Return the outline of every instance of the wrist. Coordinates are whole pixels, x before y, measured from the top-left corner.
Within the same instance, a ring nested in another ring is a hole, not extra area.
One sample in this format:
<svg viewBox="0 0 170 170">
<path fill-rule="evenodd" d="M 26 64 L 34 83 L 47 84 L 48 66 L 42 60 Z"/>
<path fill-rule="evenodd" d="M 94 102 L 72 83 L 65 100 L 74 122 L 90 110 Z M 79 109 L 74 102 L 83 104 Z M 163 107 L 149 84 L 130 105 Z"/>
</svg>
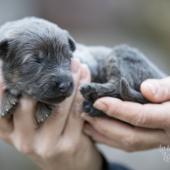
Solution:
<svg viewBox="0 0 170 170">
<path fill-rule="evenodd" d="M 51 161 L 47 161 L 47 164 L 40 167 L 44 170 L 58 170 L 56 169 L 65 170 L 102 170 L 103 159 L 100 153 L 95 146 L 91 140 L 87 137 L 83 135 L 79 146 L 74 154 L 73 153 L 71 157 L 69 153 L 68 154 L 68 155 L 62 157 L 62 156 L 56 158 Z"/>
<path fill-rule="evenodd" d="M 88 138 L 86 138 L 88 139 L 83 141 L 86 142 L 86 145 L 83 145 L 87 147 L 84 147 L 84 150 L 82 150 L 82 154 L 85 154 L 83 155 L 84 157 L 84 169 L 81 170 L 102 170 L 103 160 L 103 159 L 100 153 L 92 141 Z"/>
</svg>

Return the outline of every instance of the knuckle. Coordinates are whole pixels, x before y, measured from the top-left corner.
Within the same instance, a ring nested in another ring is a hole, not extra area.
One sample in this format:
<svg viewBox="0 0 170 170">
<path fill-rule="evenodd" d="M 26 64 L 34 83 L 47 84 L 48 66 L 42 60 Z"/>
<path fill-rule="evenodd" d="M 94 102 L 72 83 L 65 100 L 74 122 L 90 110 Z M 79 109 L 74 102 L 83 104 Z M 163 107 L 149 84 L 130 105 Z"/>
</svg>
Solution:
<svg viewBox="0 0 170 170">
<path fill-rule="evenodd" d="M 41 158 L 45 160 L 46 160 L 53 156 L 53 154 L 49 148 L 50 147 L 42 146 L 41 147 L 37 147 L 36 151 L 36 155 Z"/>
<path fill-rule="evenodd" d="M 44 140 L 44 142 L 42 143 L 37 142 L 34 147 L 35 149 L 35 154 L 39 157 L 45 160 L 46 160 L 52 157 L 54 152 L 55 152 L 55 151 L 51 143 L 48 142 L 48 140 Z"/>
<path fill-rule="evenodd" d="M 24 154 L 29 155 L 31 155 L 33 152 L 32 146 L 31 148 L 30 145 L 26 144 L 28 143 L 22 142 L 24 143 L 20 143 L 17 148 L 18 148 L 18 150 Z"/>
<path fill-rule="evenodd" d="M 159 102 L 160 98 L 162 98 L 164 100 L 169 98 L 170 94 L 169 91 L 169 87 L 166 86 L 166 84 L 163 88 L 159 88 L 161 89 L 157 92 L 159 92 L 157 96 L 156 94 L 155 97 Z"/>
<path fill-rule="evenodd" d="M 165 119 L 163 122 L 162 127 L 164 129 L 170 129 L 170 120 L 169 119 Z"/>
<path fill-rule="evenodd" d="M 161 126 L 160 124 L 161 128 L 166 129 L 170 129 L 170 119 L 167 117 L 170 117 L 170 110 L 169 112 L 170 108 L 170 102 L 168 101 L 169 102 L 162 103 L 162 108 L 161 108 L 159 113 L 164 113 L 159 115 L 161 115 L 159 119 L 160 123 L 161 121 L 162 123 Z"/>
<path fill-rule="evenodd" d="M 146 119 L 144 113 L 146 111 L 143 110 L 142 112 L 138 112 L 138 114 L 134 115 L 133 122 L 134 125 L 137 126 L 141 126 L 146 124 Z"/>
<path fill-rule="evenodd" d="M 52 157 L 53 156 L 52 152 L 51 152 L 47 150 L 43 150 L 38 154 L 42 159 L 46 160 Z"/>
<path fill-rule="evenodd" d="M 119 105 L 116 106 L 116 103 L 114 106 L 116 107 L 112 107 L 112 105 L 110 105 L 107 111 L 107 114 L 111 116 L 114 116 L 118 114 L 119 112 L 119 106 L 118 108 Z"/>
<path fill-rule="evenodd" d="M 62 151 L 63 151 L 64 155 L 65 154 L 73 155 L 75 151 L 75 146 L 71 143 L 68 144 L 64 147 Z"/>
<path fill-rule="evenodd" d="M 125 149 L 125 151 L 129 152 L 133 152 L 137 150 L 139 146 L 140 142 L 138 138 L 137 137 L 134 132 L 130 132 L 132 133 L 123 140 L 123 145 Z"/>
<path fill-rule="evenodd" d="M 50 149 L 49 146 L 38 147 L 40 148 L 38 149 L 36 154 L 40 157 L 45 160 L 49 159 L 55 156 L 57 158 L 65 158 L 74 156 L 78 149 L 77 148 L 76 142 L 72 141 L 69 140 L 71 139 L 66 139 L 68 140 L 65 140 L 61 142 L 57 143 L 57 144 L 53 150 Z"/>
<path fill-rule="evenodd" d="M 71 156 L 75 155 L 75 154 L 77 150 L 77 145 L 75 141 L 65 140 L 63 144 L 61 146 L 59 150 L 59 152 L 61 155 L 65 155 L 70 156 L 71 154 Z"/>
<path fill-rule="evenodd" d="M 95 120 L 95 127 L 97 130 L 98 131 L 103 134 L 108 134 L 108 129 L 103 125 L 102 127 L 101 122 L 98 121 L 98 119 L 96 122 Z"/>
</svg>

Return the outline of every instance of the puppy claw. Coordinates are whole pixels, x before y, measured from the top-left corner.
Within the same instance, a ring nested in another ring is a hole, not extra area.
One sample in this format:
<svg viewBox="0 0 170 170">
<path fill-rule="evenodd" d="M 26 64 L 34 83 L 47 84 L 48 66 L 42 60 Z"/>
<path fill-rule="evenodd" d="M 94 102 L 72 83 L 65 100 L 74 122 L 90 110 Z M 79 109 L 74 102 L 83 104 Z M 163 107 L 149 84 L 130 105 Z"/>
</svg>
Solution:
<svg viewBox="0 0 170 170">
<path fill-rule="evenodd" d="M 88 84 L 81 86 L 80 91 L 85 99 L 92 101 L 95 101 L 98 97 L 95 86 L 95 84 L 91 83 L 89 84 Z"/>
<path fill-rule="evenodd" d="M 37 108 L 37 110 L 35 114 L 35 118 L 37 122 L 37 123 L 41 123 L 45 122 L 45 121 L 49 116 L 51 114 L 52 110 L 48 105 L 42 103 L 38 103 Z"/>
<path fill-rule="evenodd" d="M 15 105 L 16 105 L 16 102 L 13 102 L 10 104 Z"/>
<path fill-rule="evenodd" d="M 6 90 L 3 95 L 2 98 L 1 102 L 0 113 L 1 117 L 4 117 L 9 115 L 13 113 L 12 112 L 16 107 L 16 106 L 18 103 L 18 99 L 17 97 L 12 95 L 8 90 Z"/>
</svg>

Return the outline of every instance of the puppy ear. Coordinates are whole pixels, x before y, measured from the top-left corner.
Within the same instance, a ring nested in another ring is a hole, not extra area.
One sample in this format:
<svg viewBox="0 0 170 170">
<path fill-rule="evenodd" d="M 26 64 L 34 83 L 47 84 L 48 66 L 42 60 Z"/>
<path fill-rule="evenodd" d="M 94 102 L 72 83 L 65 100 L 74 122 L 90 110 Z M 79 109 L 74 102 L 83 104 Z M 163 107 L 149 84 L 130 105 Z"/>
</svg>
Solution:
<svg viewBox="0 0 170 170">
<path fill-rule="evenodd" d="M 5 39 L 5 40 L 0 41 L 0 58 L 3 59 L 4 59 L 8 52 L 9 46 L 9 40 Z"/>
<path fill-rule="evenodd" d="M 76 49 L 76 45 L 74 39 L 69 35 L 68 41 L 69 45 L 69 46 L 72 52 L 73 50 L 73 53 Z"/>
</svg>

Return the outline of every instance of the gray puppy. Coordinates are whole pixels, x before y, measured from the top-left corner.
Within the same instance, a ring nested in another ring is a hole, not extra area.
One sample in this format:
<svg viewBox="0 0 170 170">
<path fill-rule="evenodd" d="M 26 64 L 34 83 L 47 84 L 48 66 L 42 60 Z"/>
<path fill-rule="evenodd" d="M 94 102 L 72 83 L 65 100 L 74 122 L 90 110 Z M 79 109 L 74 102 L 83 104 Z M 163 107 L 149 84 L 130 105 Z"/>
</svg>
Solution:
<svg viewBox="0 0 170 170">
<path fill-rule="evenodd" d="M 85 99 L 83 106 L 83 110 L 87 112 L 92 116 L 103 115 L 101 111 L 94 109 L 92 105 L 97 98 L 104 96 L 116 97 L 125 100 L 143 103 L 149 102 L 140 94 L 140 85 L 145 79 L 152 78 L 161 78 L 165 75 L 159 70 L 141 53 L 135 49 L 125 46 L 118 46 L 112 49 L 104 47 L 88 47 L 75 43 L 73 39 L 68 32 L 60 28 L 55 24 L 39 18 L 30 17 L 20 20 L 4 24 L 0 29 L 0 57 L 2 61 L 2 73 L 5 85 L 5 91 L 2 98 L 0 113 L 1 116 L 6 116 L 13 112 L 13 109 L 16 108 L 18 101 L 21 96 L 26 95 L 33 97 L 38 101 L 35 117 L 38 123 L 43 122 L 51 113 L 52 109 L 56 103 L 59 103 L 71 95 L 74 87 L 73 80 L 70 68 L 72 57 L 78 57 L 83 63 L 87 64 L 91 72 L 92 82 L 81 87 L 81 92 Z"/>
</svg>

